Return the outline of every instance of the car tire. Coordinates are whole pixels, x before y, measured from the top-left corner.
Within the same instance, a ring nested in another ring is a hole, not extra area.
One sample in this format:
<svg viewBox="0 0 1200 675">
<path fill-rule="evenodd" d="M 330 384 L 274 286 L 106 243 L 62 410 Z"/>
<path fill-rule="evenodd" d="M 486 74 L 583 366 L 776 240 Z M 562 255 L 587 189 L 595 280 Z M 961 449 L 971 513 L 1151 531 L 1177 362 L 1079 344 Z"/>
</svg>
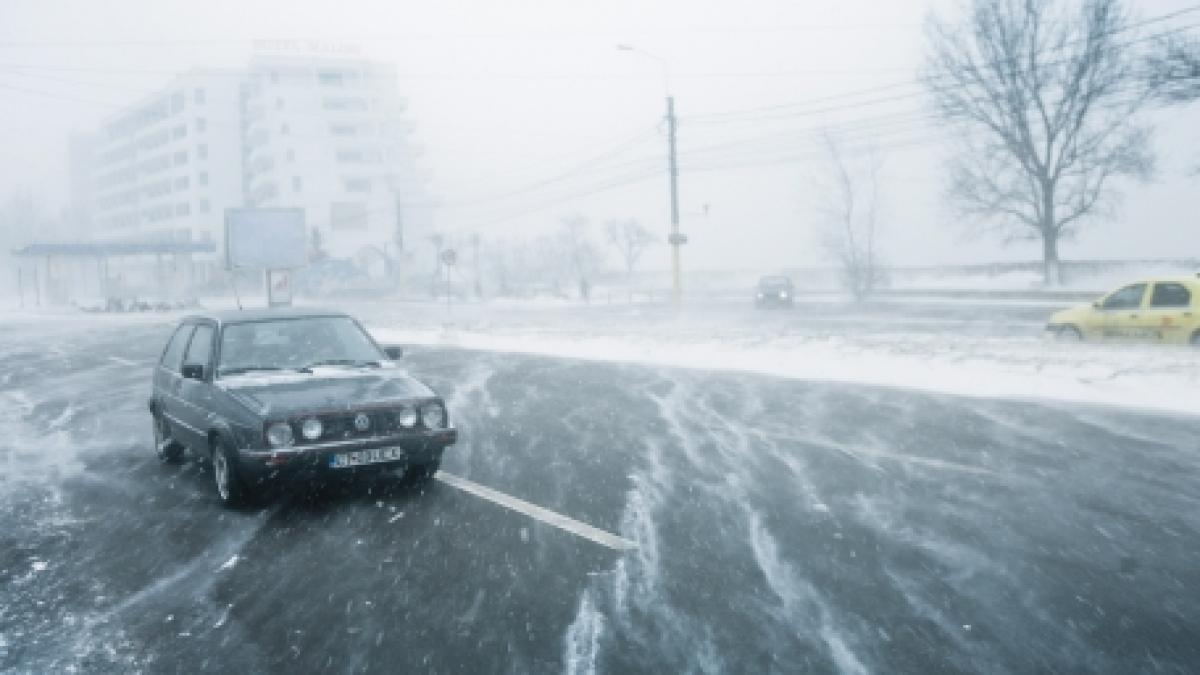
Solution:
<svg viewBox="0 0 1200 675">
<path fill-rule="evenodd" d="M 410 465 L 407 469 L 404 477 L 407 481 L 419 484 L 429 482 L 436 474 L 440 468 L 441 458 L 439 457 L 429 462 Z"/>
<path fill-rule="evenodd" d="M 1077 327 L 1071 325 L 1061 326 L 1057 333 L 1057 338 L 1062 341 L 1071 342 L 1081 342 L 1085 340 L 1081 332 Z"/>
<path fill-rule="evenodd" d="M 211 471 L 218 498 L 225 507 L 235 507 L 244 505 L 248 500 L 248 490 L 244 483 L 239 475 L 236 457 L 219 439 L 214 439 L 212 443 Z"/>
<path fill-rule="evenodd" d="M 180 461 L 183 455 L 184 446 L 172 438 L 169 428 L 164 417 L 157 413 L 152 413 L 153 434 L 155 453 L 162 463 L 176 463 Z"/>
</svg>

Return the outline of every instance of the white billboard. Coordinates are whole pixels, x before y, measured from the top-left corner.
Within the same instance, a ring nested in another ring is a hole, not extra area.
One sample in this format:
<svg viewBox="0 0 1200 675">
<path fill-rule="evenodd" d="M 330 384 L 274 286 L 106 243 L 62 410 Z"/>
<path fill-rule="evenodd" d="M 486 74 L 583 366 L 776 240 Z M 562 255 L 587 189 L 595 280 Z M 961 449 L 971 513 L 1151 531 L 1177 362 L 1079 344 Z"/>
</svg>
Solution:
<svg viewBox="0 0 1200 675">
<path fill-rule="evenodd" d="M 307 262 L 307 234 L 303 208 L 259 208 L 255 209 L 227 209 L 225 213 L 225 240 L 226 266 L 231 269 L 252 269 L 279 270 L 303 267 Z"/>
</svg>

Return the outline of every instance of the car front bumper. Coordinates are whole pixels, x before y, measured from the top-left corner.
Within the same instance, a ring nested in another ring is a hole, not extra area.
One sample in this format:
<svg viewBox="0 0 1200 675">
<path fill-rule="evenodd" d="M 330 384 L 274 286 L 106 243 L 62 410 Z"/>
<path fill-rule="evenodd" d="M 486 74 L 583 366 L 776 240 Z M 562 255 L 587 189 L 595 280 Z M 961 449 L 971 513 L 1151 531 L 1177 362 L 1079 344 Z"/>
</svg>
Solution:
<svg viewBox="0 0 1200 675">
<path fill-rule="evenodd" d="M 243 478 L 251 481 L 302 476 L 348 476 L 357 473 L 425 464 L 436 461 L 440 458 L 445 448 L 457 442 L 457 429 L 449 428 L 424 433 L 350 440 L 272 449 L 242 449 L 238 451 L 239 465 Z M 400 458 L 390 461 L 341 467 L 331 467 L 332 458 L 338 454 L 392 447 L 400 450 Z"/>
</svg>

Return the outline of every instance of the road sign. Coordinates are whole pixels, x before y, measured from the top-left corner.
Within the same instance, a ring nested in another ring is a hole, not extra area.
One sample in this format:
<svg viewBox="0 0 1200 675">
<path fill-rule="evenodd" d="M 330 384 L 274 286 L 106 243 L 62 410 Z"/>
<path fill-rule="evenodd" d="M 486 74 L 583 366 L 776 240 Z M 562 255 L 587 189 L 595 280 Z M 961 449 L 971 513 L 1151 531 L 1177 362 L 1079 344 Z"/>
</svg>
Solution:
<svg viewBox="0 0 1200 675">
<path fill-rule="evenodd" d="M 447 249 L 441 252 L 440 258 L 443 264 L 450 266 L 456 265 L 457 259 L 457 255 L 455 249 Z"/>
</svg>

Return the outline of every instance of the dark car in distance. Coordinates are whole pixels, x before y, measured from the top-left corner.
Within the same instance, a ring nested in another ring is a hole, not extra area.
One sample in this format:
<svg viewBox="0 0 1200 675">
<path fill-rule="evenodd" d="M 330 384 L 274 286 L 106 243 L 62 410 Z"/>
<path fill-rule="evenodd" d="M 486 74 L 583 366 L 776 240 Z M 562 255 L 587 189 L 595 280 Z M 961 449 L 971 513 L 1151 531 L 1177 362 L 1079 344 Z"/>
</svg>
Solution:
<svg viewBox="0 0 1200 675">
<path fill-rule="evenodd" d="M 398 347 L 381 348 L 353 317 L 337 312 L 285 310 L 220 312 L 186 317 L 176 327 L 155 368 L 150 402 L 156 453 L 165 462 L 180 460 L 186 450 L 200 461 L 209 463 L 218 496 L 225 505 L 241 504 L 266 483 L 302 476 L 319 478 L 398 469 L 419 480 L 431 477 L 438 471 L 445 448 L 458 441 L 444 402 L 431 388 L 407 374 L 395 361 L 402 356 Z"/>
<path fill-rule="evenodd" d="M 757 308 L 778 307 L 792 307 L 794 300 L 794 289 L 789 277 L 778 275 L 762 277 L 757 284 L 755 302 Z"/>
</svg>

